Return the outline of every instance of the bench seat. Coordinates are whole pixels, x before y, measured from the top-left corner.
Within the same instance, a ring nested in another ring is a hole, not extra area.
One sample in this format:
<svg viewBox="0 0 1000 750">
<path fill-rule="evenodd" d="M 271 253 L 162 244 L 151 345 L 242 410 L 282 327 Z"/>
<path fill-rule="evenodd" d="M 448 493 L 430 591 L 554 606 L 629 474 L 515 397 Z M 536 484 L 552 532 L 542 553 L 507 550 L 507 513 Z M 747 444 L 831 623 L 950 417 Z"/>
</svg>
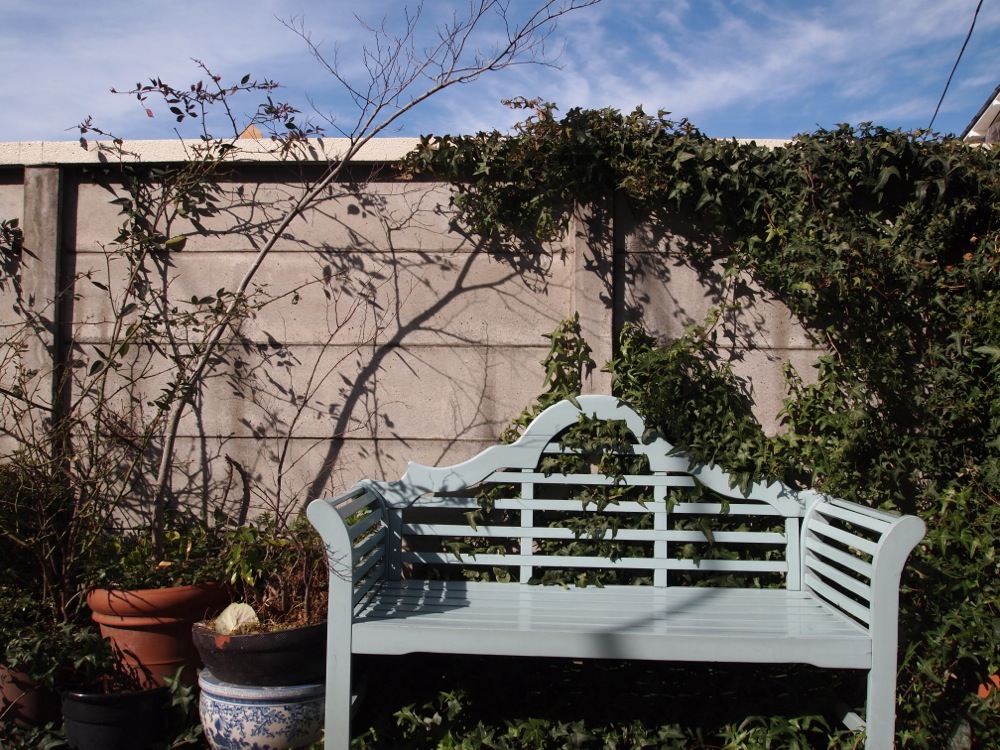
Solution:
<svg viewBox="0 0 1000 750">
<path fill-rule="evenodd" d="M 400 655 L 414 652 L 522 656 L 677 661 L 771 663 L 806 663 L 821 667 L 871 668 L 871 635 L 857 623 L 806 593 L 781 589 L 661 588 L 639 586 L 569 588 L 482 582 L 402 580 L 382 582 L 354 618 L 352 641 L 355 653 Z"/>
</svg>

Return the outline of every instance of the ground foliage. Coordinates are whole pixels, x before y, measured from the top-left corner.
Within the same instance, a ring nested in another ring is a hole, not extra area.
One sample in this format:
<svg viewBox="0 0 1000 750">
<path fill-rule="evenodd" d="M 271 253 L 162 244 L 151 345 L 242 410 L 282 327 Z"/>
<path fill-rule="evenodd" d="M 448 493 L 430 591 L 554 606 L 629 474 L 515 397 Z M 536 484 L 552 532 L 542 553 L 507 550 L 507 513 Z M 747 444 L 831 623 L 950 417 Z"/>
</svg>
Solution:
<svg viewBox="0 0 1000 750">
<path fill-rule="evenodd" d="M 682 246 L 691 265 L 726 280 L 745 297 L 753 294 L 744 278 L 786 305 L 825 352 L 811 378 L 787 369 L 789 395 L 782 413 L 783 433 L 768 438 L 750 411 L 746 391 L 730 369 L 727 346 L 732 340 L 724 309 L 674 342 L 659 343 L 635 326 L 623 329 L 612 369 L 617 393 L 632 403 L 676 445 L 699 460 L 722 464 L 741 481 L 774 476 L 796 486 L 809 485 L 872 506 L 922 515 L 928 525 L 927 538 L 914 554 L 903 582 L 898 730 L 900 747 L 940 747 L 959 724 L 968 723 L 984 748 L 1000 741 L 995 698 L 981 700 L 976 688 L 1000 668 L 998 566 L 995 539 L 1000 523 L 1000 179 L 999 152 L 928 133 L 892 131 L 870 124 L 816 131 L 776 148 L 707 138 L 686 121 L 612 110 L 572 110 L 560 118 L 553 104 L 517 100 L 529 116 L 511 133 L 425 139 L 408 163 L 413 174 L 456 183 L 455 207 L 470 229 L 511 239 L 553 240 L 568 228 L 577 203 L 605 206 L 616 192 L 646 224 L 667 228 L 668 219 L 685 218 L 713 241 Z"/>
<path fill-rule="evenodd" d="M 355 750 L 387 748 L 530 750 L 764 750 L 768 748 L 787 750 L 846 750 L 860 747 L 857 735 L 832 728 L 825 718 L 808 710 L 822 703 L 831 673 L 825 670 L 820 681 L 816 669 L 783 666 L 634 663 L 605 660 L 572 661 L 556 659 L 481 657 L 415 654 L 391 659 L 373 657 L 365 666 L 373 675 L 392 668 L 399 678 L 381 688 L 378 701 L 363 701 L 354 723 L 367 728 L 351 742 Z M 774 690 L 759 690 L 762 676 L 777 686 Z"/>
</svg>

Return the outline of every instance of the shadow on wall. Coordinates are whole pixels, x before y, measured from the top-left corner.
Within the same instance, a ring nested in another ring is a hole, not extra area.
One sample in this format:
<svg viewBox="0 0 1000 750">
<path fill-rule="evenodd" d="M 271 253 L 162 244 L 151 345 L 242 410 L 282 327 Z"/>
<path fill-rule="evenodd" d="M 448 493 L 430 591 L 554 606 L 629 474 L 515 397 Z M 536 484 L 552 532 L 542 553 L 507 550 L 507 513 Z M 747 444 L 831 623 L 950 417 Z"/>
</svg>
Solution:
<svg viewBox="0 0 1000 750">
<path fill-rule="evenodd" d="M 466 233 L 455 221 L 447 185 L 404 181 L 355 168 L 354 182 L 337 185 L 283 236 L 262 269 L 240 325 L 219 352 L 202 387 L 190 395 L 170 488 L 172 502 L 198 506 L 204 514 L 222 506 L 241 519 L 252 507 L 287 514 L 372 472 L 388 478 L 402 473 L 407 458 L 433 463 L 467 457 L 489 442 L 542 390 L 546 335 L 574 311 L 610 313 L 614 334 L 627 322 L 638 322 L 663 339 L 674 339 L 721 305 L 727 356 L 736 362 L 757 345 L 768 322 L 758 308 L 763 296 L 744 281 L 725 278 L 719 240 L 660 216 L 640 227 L 617 201 L 591 207 L 563 241 L 544 245 L 490 241 Z M 185 238 L 183 248 L 153 253 L 131 278 L 105 244 L 118 224 L 122 185 L 115 182 L 67 184 L 65 246 L 72 248 L 63 277 L 76 283 L 61 310 L 24 308 L 50 340 L 49 355 L 66 362 L 64 401 L 81 397 L 113 334 L 112 296 L 124 288 L 148 301 L 153 318 L 188 321 L 174 328 L 158 327 L 154 342 L 132 346 L 110 377 L 103 435 L 127 452 L 167 381 L 171 363 L 200 344 L 197 315 L 208 315 L 225 290 L 235 287 L 245 268 L 300 192 L 306 175 L 287 171 L 298 167 L 256 166 L 206 188 L 198 207 L 164 221 L 164 235 Z M 150 490 L 147 475 L 135 476 L 133 512 L 141 516 Z M 162 444 L 156 436 L 144 449 L 148 464 L 155 465 Z M 10 278 L 17 279 L 31 259 L 28 252 Z"/>
<path fill-rule="evenodd" d="M 341 186 L 306 217 L 307 228 L 285 237 L 271 264 L 261 302 L 217 361 L 216 372 L 193 403 L 188 427 L 198 449 L 178 464 L 173 491 L 176 499 L 198 497 L 206 509 L 222 501 L 284 514 L 299 510 L 309 499 L 336 491 L 360 477 L 357 463 L 388 477 L 401 472 L 408 457 L 437 462 L 469 440 L 475 453 L 483 441 L 490 441 L 541 387 L 544 337 L 568 312 L 568 252 L 561 247 L 512 248 L 463 234 L 450 220 L 446 191 L 439 186 L 359 183 Z M 269 217 L 278 217 L 282 201 L 240 186 L 236 193 L 242 201 L 226 211 L 231 223 L 217 237 L 255 236 Z M 181 253 L 172 261 L 177 283 L 192 274 Z M 234 231 L 235 218 L 254 216 Z M 202 223 L 201 233 L 210 231 L 216 220 Z M 180 283 L 173 296 L 190 296 Z"/>
</svg>

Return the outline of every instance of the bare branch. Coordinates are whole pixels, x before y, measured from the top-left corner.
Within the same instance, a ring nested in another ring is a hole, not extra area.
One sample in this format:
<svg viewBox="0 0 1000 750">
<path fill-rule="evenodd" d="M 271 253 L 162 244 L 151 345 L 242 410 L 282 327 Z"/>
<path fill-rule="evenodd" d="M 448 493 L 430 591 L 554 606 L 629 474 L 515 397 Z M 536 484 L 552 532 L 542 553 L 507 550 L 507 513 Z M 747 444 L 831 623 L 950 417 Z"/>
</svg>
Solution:
<svg viewBox="0 0 1000 750">
<path fill-rule="evenodd" d="M 122 469 L 131 477 L 155 436 L 162 439 L 153 491 L 153 548 L 162 555 L 166 499 L 181 419 L 219 360 L 220 349 L 252 309 L 254 279 L 274 247 L 304 213 L 325 197 L 328 190 L 368 142 L 394 127 L 400 119 L 427 100 L 452 86 L 474 82 L 485 74 L 520 65 L 556 66 L 558 55 L 550 56 L 547 44 L 561 18 L 569 13 L 598 4 L 602 0 L 542 0 L 528 13 L 516 13 L 510 0 L 466 0 L 467 4 L 439 24 L 424 48 L 421 34 L 433 6 L 419 2 L 396 17 L 372 24 L 357 19 L 368 40 L 360 55 L 357 76 L 346 63 L 337 45 L 327 57 L 321 41 L 314 40 L 302 17 L 281 22 L 303 40 L 310 53 L 351 101 L 355 110 L 349 122 L 338 124 L 334 115 L 324 116 L 347 140 L 346 149 L 326 165 L 318 180 L 305 185 L 268 227 L 257 252 L 234 289 L 220 290 L 217 302 L 202 309 L 195 324 L 180 323 L 180 338 L 165 320 L 176 312 L 139 297 L 138 268 L 155 267 L 155 257 L 137 265 L 121 290 L 106 284 L 110 298 L 119 297 L 111 339 L 117 345 L 99 353 L 105 364 L 89 372 L 96 409 L 112 409 L 120 387 L 113 376 L 130 344 L 162 348 L 170 369 L 165 395 L 150 404 L 156 413 L 142 425 L 130 464 Z M 259 91 L 268 100 L 258 108 L 253 122 L 270 128 L 279 155 L 308 142 L 319 130 L 295 123 L 296 109 L 270 99 L 276 84 L 268 80 L 254 81 L 248 76 L 226 84 L 205 65 L 195 61 L 209 80 L 178 89 L 156 78 L 127 92 L 148 112 L 147 98 L 161 99 L 176 122 L 201 119 L 202 139 L 190 149 L 188 172 L 181 171 L 190 182 L 162 183 L 162 194 L 149 196 L 149 203 L 163 209 L 147 214 L 130 207 L 118 244 L 126 252 L 129 241 L 145 254 L 171 248 L 170 213 L 179 210 L 173 199 L 194 185 L 209 184 L 236 151 L 240 127 L 228 97 Z M 111 149 L 124 161 L 124 143 L 87 120 L 79 125 L 81 137 L 91 132 L 113 138 Z M 217 107 L 231 138 L 211 137 L 205 117 Z M 126 312 L 125 301 L 139 302 L 146 313 L 137 324 Z M 317 387 L 329 373 L 313 372 L 306 389 Z M 168 300 L 166 288 L 157 290 L 155 299 Z M 108 434 L 116 428 L 113 421 L 102 427 Z M 89 494 L 98 495 L 108 490 L 102 485 Z M 159 276 L 166 280 L 166 269 L 158 269 Z M 196 341 L 186 335 L 196 330 Z M 305 402 L 299 402 L 298 420 Z M 282 468 L 289 456 L 282 454 Z"/>
<path fill-rule="evenodd" d="M 451 21 L 436 28 L 437 43 L 418 52 L 415 47 L 416 34 L 424 12 L 423 2 L 405 14 L 401 32 L 392 33 L 385 18 L 378 26 L 358 21 L 371 38 L 371 44 L 363 50 L 363 61 L 367 77 L 362 83 L 354 82 L 342 66 L 337 47 L 331 60 L 324 55 L 321 42 L 315 40 L 300 17 L 282 23 L 303 39 L 312 55 L 348 95 L 359 112 L 351 128 L 336 126 L 345 137 L 361 140 L 383 132 L 414 107 L 439 92 L 456 84 L 471 83 L 484 74 L 519 65 L 542 65 L 556 67 L 558 55 L 550 59 L 545 44 L 555 30 L 558 20 L 570 12 L 597 4 L 602 0 L 546 0 L 529 15 L 519 20 L 513 17 L 509 0 L 470 0 L 466 16 L 453 15 Z M 491 21 L 504 29 L 499 42 L 494 35 L 488 46 L 479 45 L 480 40 L 489 37 Z M 335 118 L 323 115 L 331 124 Z"/>
</svg>

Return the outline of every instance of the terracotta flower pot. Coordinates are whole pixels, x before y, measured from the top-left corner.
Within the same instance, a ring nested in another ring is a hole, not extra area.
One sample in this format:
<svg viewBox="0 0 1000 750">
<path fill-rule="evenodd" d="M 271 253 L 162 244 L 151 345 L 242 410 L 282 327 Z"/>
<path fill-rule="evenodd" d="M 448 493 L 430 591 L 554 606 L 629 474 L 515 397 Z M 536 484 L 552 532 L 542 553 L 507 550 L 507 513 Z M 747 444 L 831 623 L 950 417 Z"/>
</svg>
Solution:
<svg viewBox="0 0 1000 750">
<path fill-rule="evenodd" d="M 218 614 L 228 601 L 228 592 L 218 584 L 200 584 L 159 589 L 124 590 L 108 589 L 94 589 L 87 594 L 87 603 L 92 611 L 92 619 L 99 624 L 102 637 L 108 638 L 125 666 L 143 686 L 150 687 L 162 685 L 164 676 L 173 675 L 181 666 L 186 667 L 181 677 L 189 684 L 195 684 L 200 661 L 191 639 L 192 623 Z"/>
<path fill-rule="evenodd" d="M 25 673 L 0 665 L 0 721 L 13 723 L 22 727 L 41 726 L 47 723 L 59 721 L 61 716 L 58 695 L 37 685 Z"/>
<path fill-rule="evenodd" d="M 319 624 L 261 633 L 223 635 L 200 623 L 193 626 L 192 635 L 203 664 L 221 682 L 238 685 L 274 686 L 324 683 L 325 679 L 327 626 L 325 622 Z"/>
<path fill-rule="evenodd" d="M 995 674 L 990 676 L 990 682 L 980 685 L 978 692 L 978 697 L 984 700 L 988 698 L 994 689 L 1000 688 L 1000 675 Z"/>
</svg>

